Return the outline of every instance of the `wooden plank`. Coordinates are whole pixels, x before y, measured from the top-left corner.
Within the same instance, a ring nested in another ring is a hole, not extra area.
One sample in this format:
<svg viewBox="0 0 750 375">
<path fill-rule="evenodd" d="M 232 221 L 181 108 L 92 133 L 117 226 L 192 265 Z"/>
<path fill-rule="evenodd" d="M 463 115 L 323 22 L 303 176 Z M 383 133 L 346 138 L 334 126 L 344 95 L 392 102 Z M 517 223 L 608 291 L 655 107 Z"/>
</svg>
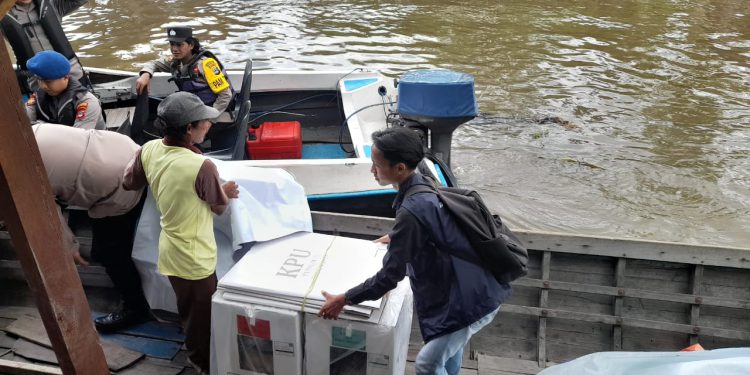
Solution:
<svg viewBox="0 0 750 375">
<path fill-rule="evenodd" d="M 415 363 L 412 361 L 407 361 L 406 366 L 405 375 L 414 375 L 416 374 L 415 367 Z M 463 368 L 459 371 L 459 375 L 477 375 L 478 373 L 476 369 L 472 369 L 461 367 Z"/>
<path fill-rule="evenodd" d="M 748 280 L 750 280 L 750 270 L 738 269 L 729 269 L 725 267 L 704 267 L 703 276 L 703 282 L 701 292 L 702 296 L 715 296 L 725 298 L 741 300 L 750 300 L 750 288 L 748 288 Z"/>
<path fill-rule="evenodd" d="M 692 294 L 696 296 L 700 295 L 704 267 L 701 265 L 695 265 L 691 279 L 691 290 Z M 690 324 L 695 326 L 699 325 L 700 309 L 700 303 L 697 301 L 691 305 L 691 311 Z M 699 340 L 698 339 L 698 335 L 694 333 L 689 336 L 690 344 L 697 344 Z"/>
<path fill-rule="evenodd" d="M 479 355 L 478 361 L 479 365 L 479 374 L 483 374 L 487 371 L 501 371 L 520 374 L 536 374 L 542 370 L 542 367 L 538 366 L 537 362 L 517 359 L 499 357 L 483 355 Z"/>
<path fill-rule="evenodd" d="M 626 259 L 622 258 L 618 258 L 615 273 L 615 286 L 619 288 L 623 287 L 625 281 Z M 618 351 L 622 350 L 622 327 L 618 324 L 613 327 L 612 350 Z M 623 316 L 623 298 L 618 290 L 618 295 L 615 295 L 614 316 Z"/>
<path fill-rule="evenodd" d="M 547 348 L 546 344 L 547 320 L 544 316 L 539 316 L 539 326 L 537 334 L 537 353 L 538 359 L 537 359 L 539 367 L 544 368 L 547 360 Z M 543 252 L 542 267 L 542 272 L 543 288 L 540 293 L 539 308 L 548 308 L 548 303 L 549 291 L 546 289 L 547 283 L 550 278 L 550 274 L 551 252 L 547 251 Z"/>
<path fill-rule="evenodd" d="M 698 304 L 706 306 L 715 306 L 742 309 L 750 309 L 750 301 L 746 300 L 735 300 L 723 298 L 691 295 L 687 294 L 667 293 L 642 289 L 624 288 L 596 285 L 591 285 L 558 281 L 549 281 L 548 289 L 584 293 L 626 297 L 631 297 L 659 301 L 675 302 L 689 304 Z M 532 279 L 524 277 L 515 281 L 513 286 L 519 286 L 541 288 L 544 284 L 544 280 Z M 695 298 L 700 297 L 699 301 Z"/>
<path fill-rule="evenodd" d="M 5 327 L 14 321 L 14 319 L 9 319 L 0 317 L 0 330 L 4 329 Z"/>
<path fill-rule="evenodd" d="M 677 351 L 689 346 L 688 334 L 664 331 L 655 332 L 651 329 L 634 327 L 623 326 L 623 351 Z"/>
<path fill-rule="evenodd" d="M 102 334 L 101 337 L 102 340 L 111 342 L 134 351 L 143 353 L 151 357 L 171 360 L 179 351 L 183 343 L 179 343 L 171 341 L 119 334 Z"/>
<path fill-rule="evenodd" d="M 549 302 L 548 306 L 552 308 L 564 310 L 578 311 L 598 314 L 611 315 L 613 310 L 613 299 L 609 296 L 585 293 L 579 293 L 575 292 L 551 290 L 549 297 Z"/>
<path fill-rule="evenodd" d="M 50 347 L 51 343 L 40 320 L 32 317 L 22 316 L 17 320 L 6 328 L 6 332 L 19 336 L 29 341 L 46 347 Z M 101 347 L 105 356 L 106 365 L 113 371 L 117 371 L 130 365 L 142 358 L 145 354 L 130 350 L 111 342 L 101 341 Z"/>
<path fill-rule="evenodd" d="M 471 347 L 472 351 L 477 351 L 487 355 L 510 357 L 537 361 L 537 343 L 536 334 L 538 327 L 538 317 L 526 316 L 514 314 L 507 314 L 504 310 L 504 304 L 498 315 L 493 322 L 489 324 L 472 337 Z"/>
<path fill-rule="evenodd" d="M 610 286 L 614 284 L 613 275 L 613 267 L 615 259 L 608 257 L 578 254 L 556 253 L 554 266 L 551 270 L 551 275 L 549 279 L 559 281 L 591 285 L 603 285 Z"/>
<path fill-rule="evenodd" d="M 127 327 L 119 331 L 119 333 L 128 335 L 154 339 L 165 340 L 182 343 L 184 342 L 185 337 L 181 332 L 180 324 L 172 323 L 164 323 L 156 321 L 149 321 L 133 326 Z"/>
<path fill-rule="evenodd" d="M 8 349 L 13 348 L 14 344 L 17 339 L 9 336 L 4 332 L 0 332 L 0 348 L 3 348 Z"/>
<path fill-rule="evenodd" d="M 555 252 L 607 256 L 616 258 L 641 259 L 680 263 L 720 266 L 735 268 L 750 269 L 750 249 L 740 248 L 701 246 L 666 242 L 624 239 L 608 237 L 601 237 L 518 230 L 513 230 L 528 248 L 538 250 L 546 250 Z"/>
<path fill-rule="evenodd" d="M 680 333 L 689 334 L 697 331 L 701 334 L 718 337 L 750 341 L 750 332 L 701 326 L 692 326 L 692 325 L 642 319 L 638 319 L 598 314 L 584 313 L 576 311 L 548 309 L 543 309 L 536 307 L 510 305 L 506 304 L 502 306 L 504 311 L 510 313 L 535 316 L 542 316 L 543 314 L 548 317 L 612 324 L 619 323 L 624 326 L 638 327 L 664 331 L 670 331 Z"/>
<path fill-rule="evenodd" d="M 21 363 L 4 359 L 0 359 L 0 373 L 10 375 L 61 375 L 64 373 L 60 369 L 47 366 L 25 363 Z"/>
<path fill-rule="evenodd" d="M 26 316 L 40 318 L 39 312 L 36 308 L 19 306 L 5 306 L 0 308 L 0 318 L 3 318 L 15 320 L 23 316 Z"/>
<path fill-rule="evenodd" d="M 16 340 L 13 350 L 15 354 L 30 360 L 37 362 L 42 362 L 50 364 L 58 364 L 54 351 L 46 347 L 33 343 L 22 338 Z"/>
<path fill-rule="evenodd" d="M 388 233 L 391 229 L 395 220 L 391 218 L 347 214 L 329 213 L 312 211 L 312 216 L 313 228 L 317 231 L 321 231 L 341 233 L 348 233 L 378 237 Z"/>
<path fill-rule="evenodd" d="M 175 375 L 179 374 L 183 371 L 184 367 L 170 365 L 169 362 L 164 362 L 150 358 L 145 358 L 145 359 L 126 369 L 118 373 L 118 375 Z"/>
<path fill-rule="evenodd" d="M 0 18 L 5 16 L 15 3 L 17 1 L 13 0 L 3 0 L 0 4 Z"/>
<path fill-rule="evenodd" d="M 2 92 L 0 96 L 0 139 L 4 140 L 0 152 L 0 214 L 3 218 L 10 234 L 18 258 L 23 266 L 24 274 L 32 292 L 57 356 L 64 372 L 79 375 L 100 375 L 108 372 L 106 362 L 90 317 L 89 307 L 71 257 L 63 247 L 61 225 L 58 219 L 53 194 L 44 168 L 37 144 L 21 101 L 21 96 L 16 77 L 7 48 L 0 48 L 0 85 Z M 4 0 L 1 10 L 13 2 Z"/>
<path fill-rule="evenodd" d="M 76 266 L 82 285 L 89 287 L 101 287 L 112 288 L 113 286 L 112 282 L 102 266 L 91 265 L 87 267 Z M 2 272 L 2 278 L 17 279 L 24 279 L 24 274 L 19 261 L 15 260 L 0 260 L 0 272 Z"/>
</svg>

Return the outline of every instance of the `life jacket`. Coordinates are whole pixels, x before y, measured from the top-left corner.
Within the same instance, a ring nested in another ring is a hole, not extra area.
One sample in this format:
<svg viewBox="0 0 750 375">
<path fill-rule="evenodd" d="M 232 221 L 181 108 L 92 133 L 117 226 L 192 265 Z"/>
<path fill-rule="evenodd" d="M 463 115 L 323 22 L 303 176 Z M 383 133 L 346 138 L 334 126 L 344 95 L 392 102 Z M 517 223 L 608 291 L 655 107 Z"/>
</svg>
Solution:
<svg viewBox="0 0 750 375">
<path fill-rule="evenodd" d="M 51 123 L 73 126 L 76 119 L 76 104 L 87 94 L 88 90 L 77 80 L 71 78 L 66 90 L 58 96 L 52 97 L 42 90 L 37 90 L 36 109 L 37 119 Z"/>
<path fill-rule="evenodd" d="M 76 55 L 63 30 L 60 21 L 60 17 L 55 9 L 49 0 L 33 0 L 39 15 L 39 19 L 35 22 L 26 23 L 22 24 L 9 12 L 0 22 L 2 29 L 10 44 L 15 54 L 17 63 L 20 69 L 26 70 L 26 62 L 35 54 L 26 30 L 40 24 L 54 50 L 60 53 L 68 59 L 74 59 Z"/>
<path fill-rule="evenodd" d="M 172 61 L 171 68 L 172 79 L 177 86 L 179 91 L 183 91 L 190 92 L 198 96 L 206 106 L 212 106 L 217 99 L 218 95 L 214 93 L 204 77 L 200 75 L 198 64 L 202 57 L 213 58 L 218 64 L 223 74 L 224 68 L 220 61 L 212 52 L 205 50 L 200 50 L 186 65 L 186 74 L 182 73 L 179 61 Z M 234 91 L 230 82 L 230 90 Z M 231 108 L 231 103 L 227 110 L 228 112 Z M 229 80 L 225 73 L 225 79 Z"/>
</svg>

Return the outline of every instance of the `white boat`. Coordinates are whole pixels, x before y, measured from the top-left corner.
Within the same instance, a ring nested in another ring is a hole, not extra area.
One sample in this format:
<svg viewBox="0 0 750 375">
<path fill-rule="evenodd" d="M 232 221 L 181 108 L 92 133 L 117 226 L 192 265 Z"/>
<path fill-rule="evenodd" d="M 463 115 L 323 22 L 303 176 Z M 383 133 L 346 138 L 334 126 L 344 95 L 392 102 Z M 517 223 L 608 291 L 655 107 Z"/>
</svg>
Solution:
<svg viewBox="0 0 750 375">
<path fill-rule="evenodd" d="M 392 188 L 378 185 L 370 171 L 371 133 L 390 126 L 409 126 L 421 132 L 432 151 L 420 168 L 422 172 L 432 175 L 447 186 L 455 186 L 456 182 L 448 166 L 450 155 L 450 134 L 455 127 L 471 118 L 450 119 L 447 124 L 431 118 L 419 123 L 398 114 L 398 90 L 396 81 L 377 72 L 363 69 L 331 71 L 282 71 L 268 70 L 252 71 L 252 63 L 247 63 L 245 71 L 228 71 L 229 79 L 238 95 L 235 106 L 236 121 L 233 127 L 219 135 L 222 146 L 217 150 L 210 150 L 206 155 L 248 166 L 282 168 L 290 173 L 304 187 L 312 210 L 383 216 L 393 216 L 391 205 L 395 192 Z M 147 137 L 153 137 L 157 131 L 149 125 L 155 115 L 155 109 L 160 99 L 177 90 L 168 73 L 156 73 L 151 80 L 149 98 L 141 97 L 140 105 L 134 88 L 137 73 L 103 69 L 89 69 L 95 91 L 108 115 L 108 128 L 119 129 L 127 133 L 130 125 L 134 137 L 142 129 Z M 247 130 L 260 127 L 266 122 L 281 122 L 296 121 L 301 122 L 302 157 L 293 159 L 256 160 L 245 152 Z"/>
</svg>

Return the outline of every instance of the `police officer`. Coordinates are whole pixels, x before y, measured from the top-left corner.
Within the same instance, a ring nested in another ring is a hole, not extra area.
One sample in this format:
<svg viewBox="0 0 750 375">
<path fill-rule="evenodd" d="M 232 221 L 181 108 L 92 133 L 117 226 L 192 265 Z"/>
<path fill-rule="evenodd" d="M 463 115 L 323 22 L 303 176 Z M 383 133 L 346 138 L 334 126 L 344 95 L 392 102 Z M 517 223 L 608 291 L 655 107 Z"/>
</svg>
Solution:
<svg viewBox="0 0 750 375">
<path fill-rule="evenodd" d="M 27 61 L 40 51 L 51 50 L 59 52 L 69 61 L 71 77 L 77 80 L 84 80 L 84 73 L 79 60 L 64 33 L 61 24 L 62 17 L 70 13 L 84 4 L 87 0 L 16 0 L 14 5 L 0 22 L 3 31 L 15 55 L 18 66 L 19 83 L 24 94 L 31 93 L 38 88 L 33 76 L 28 74 L 27 67 Z M 88 85 L 87 80 L 83 84 Z"/>
<path fill-rule="evenodd" d="M 232 123 L 232 117 L 229 106 L 233 98 L 233 90 L 221 64 L 213 53 L 201 48 L 199 41 L 193 37 L 191 28 L 182 26 L 167 27 L 167 36 L 170 46 L 171 58 L 166 57 L 149 62 L 141 69 L 139 77 L 136 82 L 136 89 L 139 94 L 147 89 L 154 72 L 170 72 L 179 90 L 190 92 L 198 96 L 205 105 L 211 106 L 220 112 L 219 116 L 212 120 L 217 123 Z"/>
<path fill-rule="evenodd" d="M 87 129 L 106 129 L 99 100 L 76 80 L 71 78 L 69 61 L 66 57 L 56 51 L 43 51 L 38 53 L 27 62 L 28 69 L 37 79 L 40 89 L 35 92 L 27 102 L 26 107 L 27 114 L 31 122 L 41 121 Z"/>
</svg>

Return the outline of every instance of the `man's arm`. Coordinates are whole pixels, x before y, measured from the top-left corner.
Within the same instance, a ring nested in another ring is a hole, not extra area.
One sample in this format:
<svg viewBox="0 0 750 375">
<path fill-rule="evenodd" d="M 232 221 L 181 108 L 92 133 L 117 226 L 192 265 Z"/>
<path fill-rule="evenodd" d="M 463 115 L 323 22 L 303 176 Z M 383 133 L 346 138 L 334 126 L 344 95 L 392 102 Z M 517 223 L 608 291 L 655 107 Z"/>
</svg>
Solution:
<svg viewBox="0 0 750 375">
<path fill-rule="evenodd" d="M 26 103 L 25 107 L 27 116 L 32 124 L 37 121 L 36 104 L 36 93 L 33 93 Z"/>
<path fill-rule="evenodd" d="M 57 206 L 57 211 L 60 222 L 62 233 L 63 246 L 72 256 L 75 263 L 84 266 L 88 266 L 88 262 L 81 257 L 80 252 L 80 244 L 68 225 L 66 220 L 62 213 L 62 210 L 60 206 Z"/>
<path fill-rule="evenodd" d="M 200 199 L 204 201 L 209 205 L 212 212 L 218 215 L 223 214 L 229 203 L 229 199 L 237 198 L 239 194 L 237 185 L 234 181 L 229 181 L 223 184 L 221 183 L 216 166 L 211 160 L 206 159 L 200 169 L 196 178 L 195 185 L 195 190 Z"/>
<path fill-rule="evenodd" d="M 97 124 L 99 129 L 103 130 L 104 126 L 103 124 L 102 111 L 99 101 L 92 93 L 87 93 L 76 105 L 75 121 L 74 122 L 73 127 L 84 129 L 97 129 Z"/>
<path fill-rule="evenodd" d="M 171 67 L 171 59 L 164 57 L 163 58 L 147 62 L 142 68 L 139 73 L 139 77 L 136 81 L 136 92 L 141 93 L 145 90 L 147 91 L 150 84 L 150 81 L 153 76 L 154 72 L 169 72 Z"/>
<path fill-rule="evenodd" d="M 122 186 L 126 190 L 137 190 L 147 186 L 147 179 L 143 167 L 141 157 L 141 149 L 139 149 L 129 163 L 124 173 Z"/>
<path fill-rule="evenodd" d="M 414 252 L 426 243 L 428 239 L 416 218 L 406 210 L 400 210 L 396 218 L 394 226 L 389 235 L 391 241 L 386 255 L 383 260 L 384 266 L 375 275 L 356 287 L 350 289 L 345 294 L 333 295 L 323 292 L 326 302 L 319 312 L 319 316 L 328 319 L 337 318 L 345 304 L 357 304 L 367 300 L 377 300 L 394 288 L 406 275 L 406 265 L 413 258 Z"/>
</svg>

